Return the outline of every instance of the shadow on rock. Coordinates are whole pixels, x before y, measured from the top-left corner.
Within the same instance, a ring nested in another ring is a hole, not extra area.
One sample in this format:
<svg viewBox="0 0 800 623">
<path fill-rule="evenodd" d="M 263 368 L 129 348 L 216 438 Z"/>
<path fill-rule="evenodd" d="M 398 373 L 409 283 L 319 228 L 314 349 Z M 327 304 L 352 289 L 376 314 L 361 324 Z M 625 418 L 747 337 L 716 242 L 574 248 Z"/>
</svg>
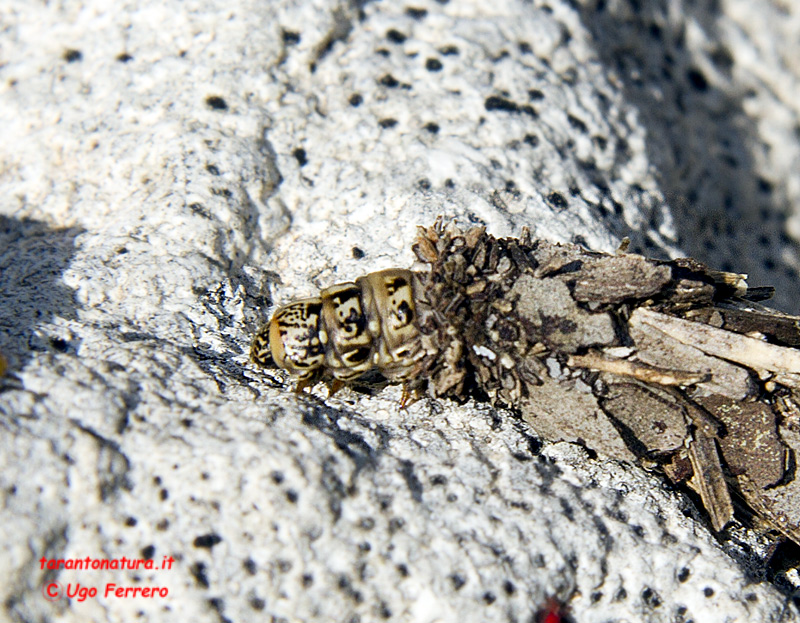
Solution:
<svg viewBox="0 0 800 623">
<path fill-rule="evenodd" d="M 75 319 L 76 307 L 73 290 L 63 283 L 62 274 L 69 265 L 75 253 L 75 240 L 84 230 L 77 228 L 55 229 L 39 221 L 13 218 L 0 215 L 0 351 L 8 361 L 10 372 L 22 370 L 34 351 L 50 349 L 64 352 L 70 345 L 58 338 L 43 340 L 37 337 L 35 332 L 37 327 L 56 318 Z"/>
<path fill-rule="evenodd" d="M 683 4 L 684 12 L 680 17 L 670 12 L 670 3 L 663 0 L 632 0 L 626 1 L 584 0 L 579 7 L 584 24 L 593 35 L 595 48 L 606 67 L 621 78 L 626 100 L 637 107 L 647 132 L 648 157 L 657 168 L 658 179 L 675 218 L 679 245 L 689 254 L 717 268 L 750 274 L 750 285 L 775 285 L 777 291 L 773 306 L 797 313 L 797 302 L 790 299 L 800 283 L 797 271 L 783 258 L 788 255 L 800 256 L 800 246 L 786 235 L 786 195 L 759 174 L 752 153 L 769 148 L 758 134 L 755 120 L 744 109 L 745 90 L 733 78 L 734 57 L 721 34 L 719 1 L 711 0 Z M 699 28 L 704 38 L 703 52 L 692 51 L 687 43 L 692 28 Z"/>
</svg>

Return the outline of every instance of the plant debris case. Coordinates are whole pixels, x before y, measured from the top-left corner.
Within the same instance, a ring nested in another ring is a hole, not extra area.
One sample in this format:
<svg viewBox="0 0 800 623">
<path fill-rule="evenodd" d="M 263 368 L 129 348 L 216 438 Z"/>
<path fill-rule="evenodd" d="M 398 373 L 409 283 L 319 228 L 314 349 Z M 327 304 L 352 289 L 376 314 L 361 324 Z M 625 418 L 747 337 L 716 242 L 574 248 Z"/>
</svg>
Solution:
<svg viewBox="0 0 800 623">
<path fill-rule="evenodd" d="M 358 344 L 357 373 L 362 379 L 381 372 L 391 380 L 404 380 L 408 393 L 426 390 L 434 396 L 463 400 L 477 394 L 513 408 L 546 440 L 576 442 L 609 457 L 660 467 L 673 482 L 687 484 L 698 493 L 717 532 L 733 518 L 732 488 L 771 527 L 800 544 L 800 485 L 795 477 L 795 459 L 800 442 L 800 319 L 762 306 L 757 301 L 770 298 L 771 288 L 748 288 L 743 275 L 711 269 L 692 259 L 658 261 L 620 250 L 614 255 L 588 251 L 576 245 L 533 240 L 525 230 L 521 238 L 495 238 L 479 227 L 463 231 L 440 220 L 432 227 L 420 229 L 413 251 L 429 268 L 428 272 L 393 269 L 329 288 L 319 296 L 282 307 L 255 337 L 251 357 L 261 365 L 280 365 L 302 379 L 303 385 L 327 378 L 355 382 L 348 363 Z"/>
</svg>

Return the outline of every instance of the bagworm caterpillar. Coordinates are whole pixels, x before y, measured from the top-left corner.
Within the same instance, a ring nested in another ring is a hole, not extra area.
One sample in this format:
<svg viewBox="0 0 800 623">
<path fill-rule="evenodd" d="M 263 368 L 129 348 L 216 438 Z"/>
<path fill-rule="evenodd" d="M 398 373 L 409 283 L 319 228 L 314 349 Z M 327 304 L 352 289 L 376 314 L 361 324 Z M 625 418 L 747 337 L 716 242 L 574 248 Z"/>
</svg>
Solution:
<svg viewBox="0 0 800 623">
<path fill-rule="evenodd" d="M 614 255 L 592 252 L 575 245 L 532 240 L 526 230 L 520 239 L 497 239 L 477 227 L 464 232 L 439 220 L 432 228 L 421 228 L 412 249 L 429 270 L 389 269 L 323 290 L 320 296 L 282 306 L 254 338 L 250 357 L 259 365 L 283 367 L 304 385 L 328 378 L 338 383 L 353 382 L 375 373 L 419 392 L 424 386 L 434 396 L 464 400 L 473 395 L 488 396 L 492 402 L 513 407 L 544 439 L 575 441 L 610 457 L 659 466 L 673 482 L 685 482 L 700 495 L 714 529 L 719 531 L 733 518 L 732 490 L 769 525 L 800 544 L 800 479 L 795 478 L 796 456 L 800 448 L 800 318 L 771 310 L 757 303 L 771 295 L 771 288 L 748 288 L 744 275 L 713 270 L 692 259 L 662 261 L 620 251 Z"/>
</svg>

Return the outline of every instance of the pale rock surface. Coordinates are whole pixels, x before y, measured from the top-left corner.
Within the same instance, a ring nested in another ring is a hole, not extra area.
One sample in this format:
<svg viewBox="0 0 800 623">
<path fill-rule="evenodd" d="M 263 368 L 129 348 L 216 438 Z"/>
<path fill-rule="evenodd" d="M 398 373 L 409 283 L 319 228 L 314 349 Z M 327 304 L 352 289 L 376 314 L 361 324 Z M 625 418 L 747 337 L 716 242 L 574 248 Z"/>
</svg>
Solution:
<svg viewBox="0 0 800 623">
<path fill-rule="evenodd" d="M 576 621 L 797 621 L 797 612 L 759 566 L 752 535 L 736 531 L 721 545 L 688 499 L 641 469 L 605 460 L 570 444 L 543 444 L 510 412 L 424 399 L 403 411 L 397 386 L 369 397 L 346 390 L 328 400 L 324 387 L 297 397 L 283 374 L 258 372 L 248 362 L 249 339 L 273 305 L 379 268 L 410 265 L 414 229 L 441 214 L 467 225 L 480 222 L 496 235 L 515 235 L 527 224 L 536 235 L 611 251 L 626 234 L 637 249 L 664 256 L 688 252 L 780 286 L 780 306 L 795 311 L 800 230 L 799 52 L 800 14 L 790 2 L 745 0 L 707 2 L 539 1 L 366 3 L 229 1 L 37 3 L 1 0 L 0 95 L 0 348 L 11 368 L 0 384 L 2 513 L 0 517 L 3 621 L 530 621 L 549 597 L 568 602 Z M 42 571 L 40 558 L 176 558 L 172 569 Z M 99 589 L 96 597 L 48 602 L 41 590 L 51 582 Z M 168 587 L 168 597 L 105 597 L 109 585 Z"/>
</svg>

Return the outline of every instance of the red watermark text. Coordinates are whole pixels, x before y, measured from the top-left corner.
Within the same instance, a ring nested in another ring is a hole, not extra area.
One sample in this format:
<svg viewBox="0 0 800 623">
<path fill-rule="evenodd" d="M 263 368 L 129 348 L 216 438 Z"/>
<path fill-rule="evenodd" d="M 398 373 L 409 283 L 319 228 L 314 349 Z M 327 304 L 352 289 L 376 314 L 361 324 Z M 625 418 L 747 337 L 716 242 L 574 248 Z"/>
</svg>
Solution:
<svg viewBox="0 0 800 623">
<path fill-rule="evenodd" d="M 43 556 L 40 560 L 40 569 L 55 570 L 65 569 L 70 570 L 146 570 L 171 569 L 175 560 L 170 556 L 164 556 L 160 564 L 151 559 L 137 559 L 124 557 L 111 559 L 95 558 L 88 556 L 84 558 L 50 559 Z"/>
<path fill-rule="evenodd" d="M 143 598 L 147 599 L 168 597 L 169 589 L 164 586 L 128 586 L 109 582 L 99 587 L 70 582 L 65 585 L 61 582 L 53 580 L 45 583 L 42 588 L 43 598 L 53 602 L 65 598 L 82 602 L 88 599 L 95 599 L 100 595 L 107 599 Z M 88 556 L 84 558 L 50 559 L 44 557 L 40 558 L 40 569 L 46 570 L 171 570 L 176 559 L 165 555 L 160 563 L 150 559 L 123 558 L 109 559 L 95 558 Z"/>
</svg>

